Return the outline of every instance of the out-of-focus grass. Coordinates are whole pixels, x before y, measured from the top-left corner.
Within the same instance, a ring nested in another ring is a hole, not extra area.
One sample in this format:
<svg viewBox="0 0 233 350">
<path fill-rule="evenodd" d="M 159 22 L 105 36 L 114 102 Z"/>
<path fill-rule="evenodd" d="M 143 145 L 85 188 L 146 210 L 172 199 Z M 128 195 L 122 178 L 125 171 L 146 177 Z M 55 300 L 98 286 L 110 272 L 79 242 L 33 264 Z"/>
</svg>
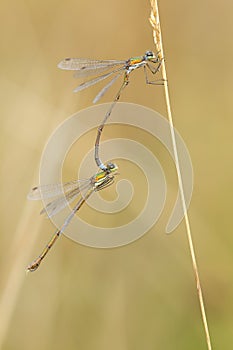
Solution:
<svg viewBox="0 0 233 350">
<path fill-rule="evenodd" d="M 169 185 L 165 211 L 156 226 L 140 240 L 126 247 L 109 250 L 98 250 L 80 246 L 63 237 L 40 270 L 20 280 L 21 285 L 9 321 L 3 349 L 70 349 L 167 349 L 205 349 L 205 343 L 183 223 L 171 236 L 164 236 L 164 227 L 176 193 L 176 179 L 173 164 L 163 148 L 146 135 L 127 129 L 127 135 L 144 143 L 159 157 L 166 173 Z M 41 223 L 40 235 L 31 254 L 33 259 L 55 229 L 49 221 L 39 217 L 40 204 L 28 203 L 35 209 L 25 213 L 25 199 L 30 186 L 38 182 L 37 171 L 44 144 L 55 127 L 72 113 L 91 104 L 96 88 L 74 95 L 72 89 L 76 83 L 69 74 L 56 69 L 57 62 L 66 56 L 102 58 L 126 58 L 153 49 L 151 29 L 148 23 L 149 2 L 111 2 L 103 0 L 90 9 L 90 3 L 70 1 L 64 3 L 23 1 L 3 2 L 1 6 L 1 59 L 2 65 L 0 86 L 1 92 L 1 196 L 0 200 L 1 220 L 1 298 L 15 263 L 23 275 L 30 247 L 17 231 L 25 221 L 31 221 L 25 233 L 31 241 L 36 238 L 37 226 Z M 232 177 L 231 153 L 232 127 L 232 47 L 231 43 L 232 23 L 232 3 L 224 2 L 220 10 L 218 1 L 208 1 L 202 4 L 181 2 L 161 2 L 160 10 L 172 103 L 175 117 L 175 125 L 185 140 L 192 158 L 195 175 L 194 193 L 189 213 L 195 242 L 212 338 L 215 348 L 230 349 L 232 341 L 231 322 L 232 316 L 232 251 L 230 186 Z M 164 113 L 163 90 L 156 87 L 156 99 L 154 88 L 145 86 L 143 72 L 135 72 L 121 100 L 145 105 Z M 118 128 L 106 130 L 104 138 L 123 135 L 126 130 Z M 86 136 L 80 149 L 92 147 L 93 135 Z M 15 292 L 13 282 L 9 287 L 8 300 L 13 299 Z M 1 313 L 1 322 L 7 321 L 7 315 Z M 110 101 L 111 92 L 102 101 Z"/>
</svg>

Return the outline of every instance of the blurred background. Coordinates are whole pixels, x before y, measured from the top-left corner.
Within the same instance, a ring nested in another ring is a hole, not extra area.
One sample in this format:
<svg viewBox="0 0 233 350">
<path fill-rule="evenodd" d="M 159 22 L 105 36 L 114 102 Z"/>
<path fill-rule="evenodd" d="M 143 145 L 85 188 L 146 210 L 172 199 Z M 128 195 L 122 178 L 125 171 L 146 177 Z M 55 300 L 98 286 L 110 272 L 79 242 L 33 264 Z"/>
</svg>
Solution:
<svg viewBox="0 0 233 350">
<path fill-rule="evenodd" d="M 2 64 L 0 84 L 1 96 L 0 114 L 1 118 L 1 182 L 0 210 L 1 214 L 0 257 L 0 348 L 5 350 L 54 349 L 116 350 L 158 349 L 169 350 L 180 349 L 206 349 L 205 340 L 184 224 L 180 225 L 172 235 L 165 235 L 164 230 L 177 193 L 177 183 L 174 165 L 169 155 L 160 143 L 144 132 L 123 126 L 107 126 L 102 140 L 126 136 L 142 143 L 158 157 L 166 175 L 168 186 L 166 206 L 157 224 L 141 239 L 125 247 L 106 250 L 84 247 L 62 236 L 37 272 L 25 275 L 25 266 L 37 256 L 54 231 L 53 224 L 39 214 L 41 203 L 27 202 L 26 196 L 30 188 L 37 184 L 40 158 L 47 140 L 56 127 L 72 114 L 91 105 L 100 85 L 74 95 L 71 90 L 78 85 L 71 73 L 59 71 L 56 64 L 65 57 L 84 57 L 100 59 L 126 59 L 154 49 L 151 26 L 148 21 L 150 10 L 149 1 L 129 0 L 88 2 L 69 0 L 65 2 L 21 0 L 1 3 L 1 60 Z M 232 22 L 232 2 L 225 0 L 219 6 L 219 0 L 190 2 L 179 0 L 174 2 L 160 0 L 160 15 L 172 105 L 175 125 L 185 141 L 192 159 L 195 179 L 193 196 L 189 214 L 200 273 L 213 347 L 220 350 L 232 348 L 233 272 L 231 202 L 232 184 L 232 73 L 233 69 Z M 131 81 L 120 101 L 132 102 L 146 106 L 166 115 L 163 87 L 146 86 L 142 70 L 131 75 Z M 95 134 L 95 130 L 79 140 L 75 150 L 76 158 L 68 154 L 64 178 L 73 179 L 81 159 L 92 146 Z M 143 174 L 130 163 L 118 161 L 122 175 L 131 174 L 131 182 L 143 183 Z M 144 186 L 136 197 L 135 209 L 144 198 Z M 109 102 L 114 95 L 114 86 L 101 102 Z M 98 222 L 98 212 L 91 217 L 91 222 Z"/>
</svg>

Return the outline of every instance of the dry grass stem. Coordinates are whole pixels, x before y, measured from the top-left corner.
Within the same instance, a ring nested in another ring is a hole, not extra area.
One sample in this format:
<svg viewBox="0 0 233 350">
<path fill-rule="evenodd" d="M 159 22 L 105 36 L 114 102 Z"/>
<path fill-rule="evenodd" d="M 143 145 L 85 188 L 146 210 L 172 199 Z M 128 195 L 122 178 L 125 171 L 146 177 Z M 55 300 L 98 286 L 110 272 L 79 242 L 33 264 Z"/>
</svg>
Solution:
<svg viewBox="0 0 233 350">
<path fill-rule="evenodd" d="M 196 280 L 197 289 L 202 318 L 205 332 L 208 350 L 212 349 L 210 336 L 208 326 L 204 303 L 201 285 L 199 275 L 195 254 L 191 231 L 185 200 L 182 178 L 180 168 L 176 142 L 174 130 L 173 120 L 170 101 L 165 61 L 163 60 L 162 64 L 161 69 L 162 76 L 165 81 L 164 85 L 166 105 L 167 107 L 167 114 L 169 122 L 171 135 L 174 154 L 179 187 L 184 215 L 185 222 L 188 241 L 192 262 L 194 272 Z M 156 48 L 159 53 L 161 58 L 164 56 L 160 23 L 159 17 L 158 4 L 157 0 L 151 0 L 151 12 L 149 20 L 152 26 L 153 30 L 153 35 L 154 41 Z"/>
</svg>

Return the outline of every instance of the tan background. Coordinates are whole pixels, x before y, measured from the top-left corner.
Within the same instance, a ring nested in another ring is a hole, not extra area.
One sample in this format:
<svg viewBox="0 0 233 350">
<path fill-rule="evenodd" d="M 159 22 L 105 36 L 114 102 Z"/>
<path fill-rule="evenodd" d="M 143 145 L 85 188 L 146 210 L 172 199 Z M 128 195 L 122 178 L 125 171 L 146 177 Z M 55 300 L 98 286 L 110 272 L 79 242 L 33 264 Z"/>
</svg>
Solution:
<svg viewBox="0 0 233 350">
<path fill-rule="evenodd" d="M 76 95 L 71 92 L 77 84 L 69 73 L 59 71 L 55 65 L 66 56 L 122 59 L 142 54 L 148 49 L 154 49 L 148 17 L 150 8 L 147 1 L 101 0 L 97 2 L 71 1 L 2 1 L 0 14 L 1 72 L 0 88 L 1 92 L 1 166 L 0 181 L 1 243 L 0 348 L 8 350 L 50 349 L 117 350 L 158 349 L 167 350 L 206 349 L 184 224 L 171 236 L 164 235 L 164 227 L 173 204 L 177 187 L 174 165 L 161 145 L 147 135 L 130 129 L 106 127 L 104 139 L 128 135 L 141 142 L 159 157 L 169 184 L 166 208 L 157 225 L 141 239 L 126 247 L 110 250 L 97 250 L 81 246 L 63 237 L 37 272 L 26 276 L 23 269 L 39 252 L 54 230 L 50 222 L 38 214 L 42 204 L 27 202 L 26 196 L 31 186 L 37 184 L 40 156 L 48 137 L 63 120 L 78 110 L 89 106 L 98 86 Z M 210 329 L 215 349 L 232 349 L 232 276 L 233 272 L 232 257 L 232 112 L 232 2 L 225 0 L 219 6 L 219 1 L 191 2 L 181 1 L 161 1 L 160 10 L 170 89 L 176 127 L 184 138 L 192 158 L 195 175 L 194 194 L 189 212 L 206 304 Z M 163 88 L 145 86 L 143 72 L 136 72 L 122 99 L 147 106 L 165 114 Z M 94 131 L 84 137 L 76 147 L 76 158 L 71 155 L 64 176 L 72 179 L 75 173 L 73 169 L 93 144 Z M 144 194 L 143 176 L 132 166 L 121 161 L 122 175 L 135 174 L 136 187 Z M 137 210 L 144 198 L 139 192 L 134 206 Z M 108 102 L 113 97 L 114 87 L 102 101 Z M 99 222 L 98 213 L 90 220 Z M 84 209 L 84 214 L 88 217 L 88 209 Z"/>
</svg>

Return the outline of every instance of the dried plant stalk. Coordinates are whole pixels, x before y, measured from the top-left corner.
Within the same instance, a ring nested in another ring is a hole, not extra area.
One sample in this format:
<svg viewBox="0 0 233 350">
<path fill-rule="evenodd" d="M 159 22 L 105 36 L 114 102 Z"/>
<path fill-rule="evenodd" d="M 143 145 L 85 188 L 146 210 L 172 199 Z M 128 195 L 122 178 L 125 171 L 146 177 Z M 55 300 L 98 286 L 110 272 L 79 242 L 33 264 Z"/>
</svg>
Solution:
<svg viewBox="0 0 233 350">
<path fill-rule="evenodd" d="M 169 122 L 172 141 L 174 155 L 177 174 L 179 187 L 183 209 L 187 235 L 194 273 L 196 279 L 196 283 L 203 324 L 205 332 L 208 350 L 212 349 L 210 336 L 208 326 L 204 303 L 202 291 L 196 259 L 195 254 L 190 225 L 185 200 L 182 178 L 181 173 L 178 156 L 176 141 L 175 137 L 173 120 L 169 95 L 167 76 L 166 69 L 165 60 L 162 61 L 161 71 L 164 82 L 165 97 L 167 109 L 167 114 Z M 151 12 L 149 20 L 153 29 L 153 33 L 154 43 L 159 54 L 161 59 L 164 57 L 161 30 L 159 16 L 158 4 L 157 0 L 151 0 Z"/>
</svg>

